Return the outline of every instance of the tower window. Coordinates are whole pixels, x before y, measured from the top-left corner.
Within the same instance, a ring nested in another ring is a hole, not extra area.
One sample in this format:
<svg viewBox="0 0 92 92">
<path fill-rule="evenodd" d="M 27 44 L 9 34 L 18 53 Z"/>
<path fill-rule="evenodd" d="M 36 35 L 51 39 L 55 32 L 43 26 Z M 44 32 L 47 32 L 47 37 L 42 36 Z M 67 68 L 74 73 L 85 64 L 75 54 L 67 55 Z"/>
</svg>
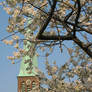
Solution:
<svg viewBox="0 0 92 92">
<path fill-rule="evenodd" d="M 21 84 L 21 92 L 25 92 L 25 88 L 26 88 L 24 80 Z"/>
</svg>

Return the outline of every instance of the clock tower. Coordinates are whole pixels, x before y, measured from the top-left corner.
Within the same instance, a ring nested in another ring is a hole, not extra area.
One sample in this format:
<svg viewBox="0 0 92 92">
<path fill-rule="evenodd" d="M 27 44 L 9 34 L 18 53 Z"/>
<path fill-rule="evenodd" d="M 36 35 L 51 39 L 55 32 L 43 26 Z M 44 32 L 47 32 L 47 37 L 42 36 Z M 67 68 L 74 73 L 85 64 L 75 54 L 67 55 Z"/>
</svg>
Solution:
<svg viewBox="0 0 92 92">
<path fill-rule="evenodd" d="M 33 58 L 33 68 L 31 72 L 32 73 L 27 73 L 29 72 L 25 69 L 28 67 L 28 64 L 26 64 L 22 61 L 24 61 L 26 57 L 25 55 L 25 58 L 22 60 L 20 68 L 20 72 L 18 76 L 18 92 L 31 92 L 32 89 L 39 87 L 39 80 L 37 72 L 35 72 L 35 68 L 37 65 L 37 58 L 35 55 Z"/>
<path fill-rule="evenodd" d="M 24 46 L 23 44 L 24 51 L 25 51 L 29 54 L 23 55 L 23 56 L 20 66 L 20 71 L 18 77 L 18 92 L 31 92 L 32 89 L 35 88 L 39 87 L 39 81 L 38 74 L 36 70 L 38 68 L 37 57 L 35 54 L 35 43 L 30 43 L 30 42 L 26 40 L 26 43 L 24 40 Z M 32 36 L 31 34 L 33 34 L 31 30 L 27 28 L 25 33 L 24 34 L 25 39 L 29 39 L 30 40 Z M 31 24 L 32 19 L 28 19 L 27 23 L 28 25 Z"/>
</svg>

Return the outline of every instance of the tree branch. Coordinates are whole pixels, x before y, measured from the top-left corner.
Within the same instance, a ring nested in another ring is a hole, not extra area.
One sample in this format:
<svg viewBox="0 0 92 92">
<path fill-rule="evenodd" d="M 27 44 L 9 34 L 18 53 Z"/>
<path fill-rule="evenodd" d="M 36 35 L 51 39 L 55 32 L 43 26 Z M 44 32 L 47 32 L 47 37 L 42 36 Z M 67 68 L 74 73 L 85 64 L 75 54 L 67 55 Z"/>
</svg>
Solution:
<svg viewBox="0 0 92 92">
<path fill-rule="evenodd" d="M 54 35 L 56 36 L 52 35 L 53 36 L 45 35 L 41 35 L 39 39 L 42 40 L 72 40 L 73 38 L 73 37 L 69 35 L 70 36 L 62 36 Z"/>
<path fill-rule="evenodd" d="M 92 31 L 89 30 L 85 28 L 83 28 L 77 25 L 78 29 L 79 27 L 81 31 L 84 31 L 90 34 L 92 34 Z M 75 24 L 67 21 L 66 23 L 73 26 Z"/>
<path fill-rule="evenodd" d="M 53 3 L 52 8 L 51 6 L 51 11 L 48 16 L 48 18 L 47 18 L 45 23 L 44 23 L 42 27 L 39 31 L 37 36 L 38 40 L 42 35 L 42 34 L 48 25 L 51 19 L 54 12 L 54 10 L 56 6 L 57 0 L 54 0 Z"/>
<path fill-rule="evenodd" d="M 77 2 L 78 8 L 76 17 L 74 26 L 73 27 L 73 31 L 74 33 L 73 34 L 75 38 L 76 35 L 76 29 L 78 22 L 78 21 L 80 14 L 81 11 L 80 0 L 75 1 Z"/>
<path fill-rule="evenodd" d="M 48 0 L 49 5 L 52 6 L 51 2 L 52 1 Z"/>
<path fill-rule="evenodd" d="M 76 37 L 72 40 L 82 49 L 92 58 L 92 51 L 88 48 L 87 47 L 85 44 L 84 45 L 82 41 L 81 41 Z"/>
</svg>

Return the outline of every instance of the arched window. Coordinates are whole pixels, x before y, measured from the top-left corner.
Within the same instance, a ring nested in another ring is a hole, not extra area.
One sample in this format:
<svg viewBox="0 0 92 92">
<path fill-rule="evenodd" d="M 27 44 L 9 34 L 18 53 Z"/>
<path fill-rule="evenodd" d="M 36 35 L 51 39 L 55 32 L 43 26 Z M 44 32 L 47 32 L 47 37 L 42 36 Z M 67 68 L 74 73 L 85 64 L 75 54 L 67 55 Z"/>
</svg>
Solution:
<svg viewBox="0 0 92 92">
<path fill-rule="evenodd" d="M 32 83 L 32 89 L 34 89 L 37 85 L 37 84 L 34 80 Z"/>
<path fill-rule="evenodd" d="M 27 92 L 31 92 L 31 89 L 29 84 L 27 87 Z"/>
<path fill-rule="evenodd" d="M 21 84 L 21 92 L 25 92 L 25 90 L 26 86 L 24 80 Z"/>
</svg>

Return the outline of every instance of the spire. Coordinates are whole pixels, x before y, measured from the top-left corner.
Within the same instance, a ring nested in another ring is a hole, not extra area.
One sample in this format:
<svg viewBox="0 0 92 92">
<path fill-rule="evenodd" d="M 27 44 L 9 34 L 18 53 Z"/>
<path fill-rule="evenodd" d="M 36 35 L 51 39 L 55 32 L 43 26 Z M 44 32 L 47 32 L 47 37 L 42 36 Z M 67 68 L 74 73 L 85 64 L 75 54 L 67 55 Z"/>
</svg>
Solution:
<svg viewBox="0 0 92 92">
<path fill-rule="evenodd" d="M 31 56 L 29 54 L 27 54 L 25 56 L 23 56 L 22 60 L 20 65 L 20 72 L 19 72 L 19 76 L 35 76 L 38 75 L 37 72 L 35 71 L 35 68 L 37 68 L 38 67 L 38 63 L 37 63 L 37 56 L 35 55 L 35 51 L 34 54 Z M 24 46 L 23 46 L 25 51 L 28 51 L 30 48 L 31 47 L 31 49 L 36 47 L 34 47 L 35 45 L 34 43 L 30 43 L 29 41 L 26 40 L 26 44 L 24 43 Z M 32 30 L 29 29 L 28 27 L 24 35 L 25 36 L 25 39 L 29 38 L 28 39 L 31 38 L 31 33 L 32 33 Z M 32 69 L 30 73 L 28 73 L 29 70 L 27 70 L 28 67 L 30 67 L 29 64 L 31 64 L 32 63 Z M 27 25 L 30 25 L 32 21 L 32 19 L 29 18 L 27 22 Z M 25 61 L 30 60 L 30 62 L 27 63 L 25 63 Z M 30 52 L 32 52 L 30 51 Z M 31 53 L 30 54 L 31 54 Z"/>
</svg>

